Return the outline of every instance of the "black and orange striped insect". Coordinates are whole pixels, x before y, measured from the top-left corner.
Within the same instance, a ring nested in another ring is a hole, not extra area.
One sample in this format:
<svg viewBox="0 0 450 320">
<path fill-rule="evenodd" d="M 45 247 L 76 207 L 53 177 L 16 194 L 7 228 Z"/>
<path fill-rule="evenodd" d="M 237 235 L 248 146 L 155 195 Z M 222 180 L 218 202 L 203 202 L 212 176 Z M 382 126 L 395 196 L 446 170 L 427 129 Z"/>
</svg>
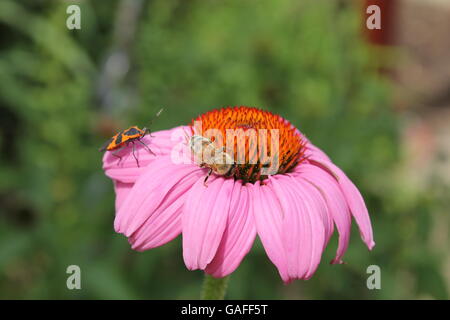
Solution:
<svg viewBox="0 0 450 320">
<path fill-rule="evenodd" d="M 132 144 L 132 154 L 136 161 L 138 168 L 140 165 L 135 153 L 135 142 L 138 142 L 144 146 L 150 153 L 154 154 L 148 146 L 148 145 L 141 141 L 146 135 L 151 133 L 149 129 L 147 128 L 140 129 L 139 127 L 135 126 L 130 127 L 117 133 L 104 144 L 99 150 L 101 152 L 108 151 L 112 151 L 112 155 L 120 159 L 119 161 L 123 158 L 117 154 L 117 153 Z M 156 114 L 156 118 L 161 113 L 163 109 L 162 109 Z"/>
</svg>

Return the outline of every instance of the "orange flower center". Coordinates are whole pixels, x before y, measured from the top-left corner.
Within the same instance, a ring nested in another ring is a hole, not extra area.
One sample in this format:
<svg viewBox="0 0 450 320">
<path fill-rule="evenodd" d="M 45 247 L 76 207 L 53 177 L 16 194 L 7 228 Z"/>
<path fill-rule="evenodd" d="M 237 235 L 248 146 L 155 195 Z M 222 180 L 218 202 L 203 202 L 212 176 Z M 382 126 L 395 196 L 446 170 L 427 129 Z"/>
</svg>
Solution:
<svg viewBox="0 0 450 320">
<path fill-rule="evenodd" d="M 215 150 L 222 150 L 232 157 L 233 163 L 228 165 L 229 172 L 225 175 L 253 183 L 259 180 L 263 181 L 269 175 L 287 173 L 303 160 L 306 141 L 298 130 L 288 121 L 281 117 L 270 112 L 251 107 L 239 106 L 241 107 L 229 107 L 210 111 L 201 115 L 192 121 L 191 126 L 192 134 L 204 137 L 210 140 Z M 206 166 L 224 175 L 224 170 L 215 170 L 218 164 L 213 162 Z"/>
</svg>

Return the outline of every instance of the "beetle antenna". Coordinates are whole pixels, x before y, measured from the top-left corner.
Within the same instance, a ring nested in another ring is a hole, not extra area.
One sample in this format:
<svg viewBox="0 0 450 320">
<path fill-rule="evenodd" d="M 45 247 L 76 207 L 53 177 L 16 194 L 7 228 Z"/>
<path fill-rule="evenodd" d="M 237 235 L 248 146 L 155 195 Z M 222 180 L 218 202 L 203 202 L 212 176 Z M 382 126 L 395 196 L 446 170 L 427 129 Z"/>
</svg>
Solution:
<svg viewBox="0 0 450 320">
<path fill-rule="evenodd" d="M 156 118 L 161 114 L 164 109 L 165 108 L 161 108 L 150 120 L 149 123 L 151 124 L 155 119 Z M 148 135 L 152 136 L 151 133 L 150 129 L 146 128 L 144 128 L 147 134 L 150 134 Z"/>
<path fill-rule="evenodd" d="M 161 108 L 150 120 L 150 123 L 152 123 L 155 119 L 156 118 L 161 114 L 164 109 L 165 108 Z"/>
<path fill-rule="evenodd" d="M 161 108 L 157 113 L 155 117 L 157 117 L 161 114 L 164 109 L 165 108 Z"/>
</svg>

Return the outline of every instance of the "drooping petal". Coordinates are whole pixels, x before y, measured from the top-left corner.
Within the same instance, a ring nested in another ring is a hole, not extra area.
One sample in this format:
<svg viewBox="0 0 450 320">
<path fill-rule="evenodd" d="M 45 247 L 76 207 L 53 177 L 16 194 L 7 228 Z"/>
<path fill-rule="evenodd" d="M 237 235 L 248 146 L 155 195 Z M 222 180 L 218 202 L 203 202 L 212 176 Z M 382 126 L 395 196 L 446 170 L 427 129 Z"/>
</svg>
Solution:
<svg viewBox="0 0 450 320">
<path fill-rule="evenodd" d="M 339 242 L 335 258 L 332 261 L 332 263 L 343 263 L 342 258 L 348 246 L 351 229 L 351 218 L 349 209 L 345 198 L 335 179 L 328 173 L 322 169 L 313 165 L 307 164 L 306 163 L 301 165 L 299 169 L 300 171 L 299 176 L 309 182 L 319 190 L 324 198 L 338 230 L 339 234 Z"/>
<path fill-rule="evenodd" d="M 288 275 L 288 282 L 296 278 L 301 279 L 306 275 L 311 261 L 311 242 L 312 232 L 310 223 L 305 222 L 307 216 L 306 209 L 303 202 L 293 198 L 293 193 L 290 189 L 294 186 L 287 176 L 282 179 L 278 179 L 274 176 L 270 181 L 275 194 L 278 197 L 282 212 L 281 229 L 281 239 L 283 250 L 285 250 Z"/>
<path fill-rule="evenodd" d="M 129 237 L 148 220 L 164 202 L 171 203 L 184 193 L 178 189 L 178 186 L 183 186 L 183 181 L 187 178 L 187 184 L 196 182 L 196 178 L 201 177 L 205 170 L 193 165 L 175 165 L 171 163 L 169 156 L 160 157 L 149 166 L 145 168 L 144 172 L 138 179 L 116 215 L 114 226 L 116 231 Z"/>
<path fill-rule="evenodd" d="M 103 158 L 103 168 L 106 175 L 112 179 L 126 183 L 134 183 L 139 176 L 145 171 L 145 167 L 161 156 L 169 156 L 174 146 L 180 143 L 183 138 L 183 133 L 186 128 L 182 126 L 167 130 L 153 132 L 139 141 L 143 142 L 135 141 L 117 151 L 105 151 Z"/>
<path fill-rule="evenodd" d="M 131 190 L 134 184 L 132 183 L 125 183 L 118 181 L 114 181 L 115 194 L 116 196 L 115 202 L 116 214 L 121 206 Z"/>
<path fill-rule="evenodd" d="M 249 186 L 250 196 L 252 197 L 253 217 L 255 222 L 257 233 L 260 238 L 266 252 L 270 260 L 274 263 L 278 270 L 280 275 L 284 282 L 289 282 L 288 264 L 283 242 L 282 238 L 283 228 L 283 212 L 280 203 L 272 189 L 267 185 L 261 185 L 259 181 L 254 184 Z"/>
<path fill-rule="evenodd" d="M 188 192 L 197 180 L 201 179 L 206 174 L 201 170 L 197 170 L 185 176 L 179 180 L 171 191 L 167 193 L 162 203 L 134 233 L 130 236 L 129 240 L 134 250 L 142 251 L 154 248 L 162 245 L 170 241 L 179 235 L 182 229 L 181 218 L 184 204 L 187 198 Z"/>
<path fill-rule="evenodd" d="M 331 237 L 334 230 L 334 226 L 332 216 L 328 209 L 326 202 L 319 190 L 310 184 L 303 181 L 295 180 L 296 182 L 300 182 L 303 186 L 304 190 L 304 194 L 309 197 L 313 207 L 316 208 L 315 212 L 319 217 L 324 227 L 325 237 L 325 241 L 323 245 L 323 251 L 328 243 L 328 242 Z"/>
<path fill-rule="evenodd" d="M 310 266 L 304 278 L 306 280 L 310 279 L 316 270 L 320 262 L 322 254 L 325 248 L 325 246 L 330 237 L 332 230 L 330 226 L 332 221 L 329 218 L 325 201 L 321 197 L 319 193 L 309 185 L 303 181 L 292 178 L 293 182 L 299 186 L 294 189 L 294 194 L 297 193 L 297 196 L 302 197 L 306 208 L 306 212 L 309 213 L 309 219 L 313 231 L 312 238 L 312 256 Z M 299 191 L 303 189 L 303 193 Z"/>
<path fill-rule="evenodd" d="M 286 253 L 289 266 L 289 272 L 290 280 L 295 279 L 309 279 L 318 267 L 327 239 L 332 231 L 325 202 L 320 200 L 320 196 L 318 192 L 304 182 L 294 177 L 286 175 L 274 177 L 270 180 L 274 191 L 277 195 L 283 208 L 284 217 L 282 225 L 282 238 Z"/>
<path fill-rule="evenodd" d="M 364 201 L 359 191 L 356 187 L 340 168 L 339 168 L 330 161 L 323 159 L 323 158 L 311 157 L 308 160 L 311 164 L 319 167 L 331 174 L 337 181 L 346 199 L 351 212 L 358 225 L 362 239 L 370 250 L 375 246 L 370 218 Z"/>
<path fill-rule="evenodd" d="M 183 209 L 182 221 L 183 243 L 183 256 L 185 264 L 189 270 L 201 269 L 204 270 L 214 257 L 220 243 L 227 224 L 232 193 L 234 185 L 234 180 L 211 176 L 208 181 L 208 186 L 205 186 L 203 179 L 199 179 L 193 186 L 189 193 Z"/>
<path fill-rule="evenodd" d="M 223 277 L 228 275 L 234 271 L 239 265 L 244 257 L 250 250 L 253 244 L 256 234 L 256 229 L 251 210 L 252 200 L 249 196 L 248 186 L 243 186 L 241 181 L 237 180 L 235 183 L 231 198 L 231 203 L 229 213 L 228 222 L 218 249 L 214 258 L 204 271 L 216 277 Z"/>
</svg>

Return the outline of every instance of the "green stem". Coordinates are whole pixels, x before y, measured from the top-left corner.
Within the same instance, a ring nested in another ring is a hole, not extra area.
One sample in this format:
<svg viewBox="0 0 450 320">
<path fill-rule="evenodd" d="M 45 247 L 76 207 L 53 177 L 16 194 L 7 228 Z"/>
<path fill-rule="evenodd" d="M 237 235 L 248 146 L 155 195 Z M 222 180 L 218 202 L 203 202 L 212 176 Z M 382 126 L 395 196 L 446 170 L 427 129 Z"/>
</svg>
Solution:
<svg viewBox="0 0 450 320">
<path fill-rule="evenodd" d="M 215 278 L 207 274 L 205 274 L 201 296 L 201 300 L 223 300 L 228 286 L 229 277 L 219 278 Z"/>
</svg>

